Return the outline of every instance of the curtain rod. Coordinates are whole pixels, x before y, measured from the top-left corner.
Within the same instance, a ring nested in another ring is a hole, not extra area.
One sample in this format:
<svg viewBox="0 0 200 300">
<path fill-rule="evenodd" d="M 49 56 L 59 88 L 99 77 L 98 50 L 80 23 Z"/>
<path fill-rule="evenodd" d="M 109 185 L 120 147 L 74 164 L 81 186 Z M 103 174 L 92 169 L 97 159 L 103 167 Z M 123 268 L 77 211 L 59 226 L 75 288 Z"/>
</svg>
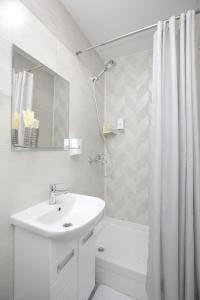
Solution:
<svg viewBox="0 0 200 300">
<path fill-rule="evenodd" d="M 134 31 L 128 33 L 117 37 L 99 44 L 97 44 L 86 49 L 77 51 L 76 54 L 77 56 L 84 53 L 97 48 L 104 46 L 109 44 L 120 40 L 136 34 L 156 27 L 157 25 L 157 23 Z M 179 15 L 175 17 L 176 20 L 180 19 L 180 15 Z M 196 13 L 194 14 L 199 14 L 200 12 L 200 10 L 198 10 L 194 12 Z M 168 19 L 167 19 L 163 21 L 168 21 Z"/>
</svg>

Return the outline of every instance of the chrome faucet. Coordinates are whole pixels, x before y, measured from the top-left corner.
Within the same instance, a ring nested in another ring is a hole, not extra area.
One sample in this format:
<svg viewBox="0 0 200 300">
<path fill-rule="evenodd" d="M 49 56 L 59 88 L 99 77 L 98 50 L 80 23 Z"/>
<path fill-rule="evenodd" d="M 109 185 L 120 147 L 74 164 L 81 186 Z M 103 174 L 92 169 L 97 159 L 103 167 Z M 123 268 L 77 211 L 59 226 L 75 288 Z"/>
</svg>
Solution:
<svg viewBox="0 0 200 300">
<path fill-rule="evenodd" d="M 65 189 L 57 189 L 57 185 L 64 184 L 62 183 L 58 183 L 54 184 L 51 184 L 49 188 L 49 204 L 51 205 L 55 205 L 57 202 L 57 195 L 63 194 L 67 194 L 69 192 Z"/>
</svg>

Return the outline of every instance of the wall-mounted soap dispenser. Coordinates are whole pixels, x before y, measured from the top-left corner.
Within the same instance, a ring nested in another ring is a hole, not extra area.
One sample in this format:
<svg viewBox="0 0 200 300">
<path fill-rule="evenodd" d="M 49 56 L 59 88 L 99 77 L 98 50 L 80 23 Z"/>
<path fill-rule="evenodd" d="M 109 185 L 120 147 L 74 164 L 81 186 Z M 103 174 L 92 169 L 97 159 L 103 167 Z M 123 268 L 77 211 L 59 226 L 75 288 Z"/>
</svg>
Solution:
<svg viewBox="0 0 200 300">
<path fill-rule="evenodd" d="M 64 149 L 69 151 L 70 156 L 72 156 L 81 155 L 82 153 L 82 139 L 76 138 L 68 138 L 70 139 L 65 139 L 64 142 Z"/>
</svg>

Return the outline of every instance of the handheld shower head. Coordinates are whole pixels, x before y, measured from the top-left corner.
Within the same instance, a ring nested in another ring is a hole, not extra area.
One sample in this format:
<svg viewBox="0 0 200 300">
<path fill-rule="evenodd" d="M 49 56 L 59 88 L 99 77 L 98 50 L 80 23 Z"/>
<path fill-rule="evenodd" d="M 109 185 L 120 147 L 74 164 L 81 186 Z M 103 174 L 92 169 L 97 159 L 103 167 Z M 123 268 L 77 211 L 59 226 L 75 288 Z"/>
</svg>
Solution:
<svg viewBox="0 0 200 300">
<path fill-rule="evenodd" d="M 104 68 L 98 75 L 91 78 L 92 81 L 95 82 L 107 71 L 112 67 L 116 65 L 115 61 L 111 59 L 112 60 L 110 60 L 106 63 L 105 64 Z"/>
</svg>

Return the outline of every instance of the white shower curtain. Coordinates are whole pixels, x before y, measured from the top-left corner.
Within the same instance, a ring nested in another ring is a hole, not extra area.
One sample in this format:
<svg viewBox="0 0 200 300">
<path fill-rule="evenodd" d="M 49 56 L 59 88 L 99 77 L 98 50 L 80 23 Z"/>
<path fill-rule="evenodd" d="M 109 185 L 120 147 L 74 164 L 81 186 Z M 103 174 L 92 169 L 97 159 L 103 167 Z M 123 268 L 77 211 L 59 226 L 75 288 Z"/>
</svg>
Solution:
<svg viewBox="0 0 200 300">
<path fill-rule="evenodd" d="M 147 289 L 150 300 L 200 300 L 200 168 L 199 145 L 199 129 L 196 87 L 195 38 L 195 11 L 190 11 L 186 14 L 182 14 L 178 23 L 173 16 L 168 22 L 159 22 L 154 38 L 153 77 L 152 151 L 152 178 L 150 206 L 150 220 L 149 253 L 147 279 Z"/>
<path fill-rule="evenodd" d="M 23 145 L 24 141 L 24 125 L 22 111 L 25 110 L 32 110 L 33 90 L 33 74 L 25 71 L 14 74 L 13 81 L 13 87 L 12 108 L 12 112 L 16 112 L 20 113 L 20 117 L 18 133 L 18 143 L 22 145 Z"/>
<path fill-rule="evenodd" d="M 14 74 L 13 85 L 13 112 L 20 112 L 22 109 L 27 110 L 31 110 L 32 108 L 33 87 L 33 74 L 25 71 Z"/>
</svg>

